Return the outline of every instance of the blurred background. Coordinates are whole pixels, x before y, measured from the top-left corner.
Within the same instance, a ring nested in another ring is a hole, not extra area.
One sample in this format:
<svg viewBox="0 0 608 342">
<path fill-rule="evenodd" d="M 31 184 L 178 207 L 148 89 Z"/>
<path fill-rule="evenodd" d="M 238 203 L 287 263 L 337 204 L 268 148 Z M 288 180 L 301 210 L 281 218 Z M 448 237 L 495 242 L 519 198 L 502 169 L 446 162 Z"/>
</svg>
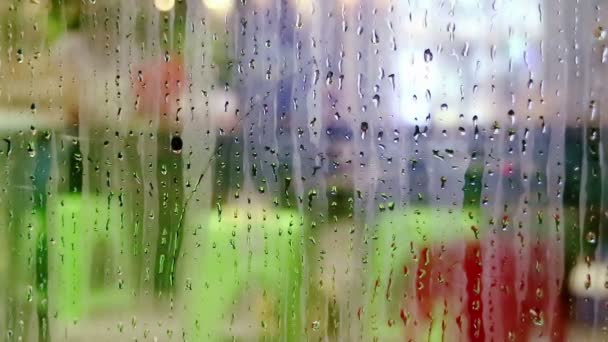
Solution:
<svg viewBox="0 0 608 342">
<path fill-rule="evenodd" d="M 5 341 L 454 341 L 600 341 L 608 339 L 608 236 L 603 232 L 608 221 L 607 115 L 603 115 L 608 55 L 606 1 L 440 0 L 3 0 L 0 5 L 0 331 Z"/>
</svg>

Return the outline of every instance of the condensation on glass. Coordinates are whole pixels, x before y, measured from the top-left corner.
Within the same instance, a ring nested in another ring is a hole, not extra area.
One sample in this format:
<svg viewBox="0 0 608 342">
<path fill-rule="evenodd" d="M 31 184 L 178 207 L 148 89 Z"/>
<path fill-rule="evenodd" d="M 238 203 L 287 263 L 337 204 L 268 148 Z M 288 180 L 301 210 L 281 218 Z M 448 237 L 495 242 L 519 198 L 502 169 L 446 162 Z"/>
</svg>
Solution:
<svg viewBox="0 0 608 342">
<path fill-rule="evenodd" d="M 608 3 L 604 0 L 573 1 L 536 0 L 2 0 L 0 9 L 0 332 L 4 341 L 522 341 L 605 340 L 608 327 L 607 195 L 605 81 L 608 76 Z"/>
</svg>

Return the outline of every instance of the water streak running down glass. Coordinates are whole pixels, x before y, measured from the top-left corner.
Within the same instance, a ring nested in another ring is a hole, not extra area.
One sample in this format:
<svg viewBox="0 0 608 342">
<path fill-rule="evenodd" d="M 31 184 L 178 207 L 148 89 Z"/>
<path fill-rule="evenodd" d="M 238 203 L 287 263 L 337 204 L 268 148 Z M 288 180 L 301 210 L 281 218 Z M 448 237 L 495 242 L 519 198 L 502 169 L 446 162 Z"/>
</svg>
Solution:
<svg viewBox="0 0 608 342">
<path fill-rule="evenodd" d="M 608 0 L 507 0 L 3 0 L 0 4 L 0 335 L 3 341 L 598 341 L 608 340 L 608 190 L 607 117 L 604 113 L 608 72 Z"/>
</svg>

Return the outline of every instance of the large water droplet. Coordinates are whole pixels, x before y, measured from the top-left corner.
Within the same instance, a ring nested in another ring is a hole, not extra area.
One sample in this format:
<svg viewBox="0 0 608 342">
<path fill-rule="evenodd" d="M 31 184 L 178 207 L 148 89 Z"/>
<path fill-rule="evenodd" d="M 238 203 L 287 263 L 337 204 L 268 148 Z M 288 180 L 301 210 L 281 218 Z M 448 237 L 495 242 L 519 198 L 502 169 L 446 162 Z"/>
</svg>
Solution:
<svg viewBox="0 0 608 342">
<path fill-rule="evenodd" d="M 531 319 L 533 324 L 537 326 L 543 326 L 544 324 L 544 322 L 543 313 L 534 309 L 530 309 L 530 313 Z"/>
<path fill-rule="evenodd" d="M 24 59 L 24 56 L 23 51 L 20 47 L 17 51 L 16 56 L 18 64 L 19 63 L 23 63 Z"/>
<path fill-rule="evenodd" d="M 433 55 L 430 49 L 426 49 L 424 52 L 424 61 L 427 63 L 431 62 L 433 59 Z"/>
<path fill-rule="evenodd" d="M 177 154 L 181 153 L 183 146 L 183 141 L 180 136 L 176 135 L 177 136 L 173 136 L 171 140 L 171 148 L 172 152 Z"/>
<path fill-rule="evenodd" d="M 608 35 L 608 34 L 605 29 L 601 26 L 599 26 L 595 29 L 594 34 L 595 38 L 599 40 L 605 40 Z"/>
<path fill-rule="evenodd" d="M 597 241 L 596 234 L 594 232 L 590 231 L 586 234 L 586 240 L 588 243 L 595 244 Z"/>
<path fill-rule="evenodd" d="M 28 155 L 33 158 L 34 157 L 36 156 L 36 150 L 33 144 L 29 143 L 31 144 L 28 144 L 27 149 Z"/>
<path fill-rule="evenodd" d="M 361 134 L 361 138 L 364 139 L 365 139 L 365 135 L 369 128 L 369 124 L 366 122 L 362 122 L 360 126 Z"/>
</svg>

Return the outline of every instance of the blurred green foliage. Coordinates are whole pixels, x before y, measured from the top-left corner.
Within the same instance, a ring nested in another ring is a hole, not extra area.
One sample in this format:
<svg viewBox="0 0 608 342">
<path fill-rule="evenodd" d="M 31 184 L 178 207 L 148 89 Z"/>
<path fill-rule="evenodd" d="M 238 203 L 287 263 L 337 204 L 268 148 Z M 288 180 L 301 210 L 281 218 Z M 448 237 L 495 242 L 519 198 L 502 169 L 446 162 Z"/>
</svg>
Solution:
<svg viewBox="0 0 608 342">
<path fill-rule="evenodd" d="M 48 16 L 47 41 L 51 44 L 57 40 L 64 32 L 75 31 L 79 30 L 81 27 L 81 18 L 82 2 L 79 0 L 51 0 L 51 7 Z"/>
<path fill-rule="evenodd" d="M 257 311 L 255 319 L 259 320 L 256 324 L 267 341 L 284 340 L 295 341 L 300 340 L 302 331 L 300 307 L 303 263 L 302 264 L 305 221 L 297 212 L 288 210 L 267 210 L 260 208 L 243 209 L 231 206 L 224 211 L 201 215 L 200 222 L 204 239 L 200 251 L 200 263 L 196 263 L 196 269 L 191 270 L 192 291 L 188 301 L 190 303 L 189 316 L 192 340 L 225 341 L 230 335 L 229 331 L 235 316 L 231 316 L 235 304 L 243 301 L 257 303 L 258 307 L 250 308 Z M 255 298 L 256 293 L 261 297 Z"/>
</svg>

